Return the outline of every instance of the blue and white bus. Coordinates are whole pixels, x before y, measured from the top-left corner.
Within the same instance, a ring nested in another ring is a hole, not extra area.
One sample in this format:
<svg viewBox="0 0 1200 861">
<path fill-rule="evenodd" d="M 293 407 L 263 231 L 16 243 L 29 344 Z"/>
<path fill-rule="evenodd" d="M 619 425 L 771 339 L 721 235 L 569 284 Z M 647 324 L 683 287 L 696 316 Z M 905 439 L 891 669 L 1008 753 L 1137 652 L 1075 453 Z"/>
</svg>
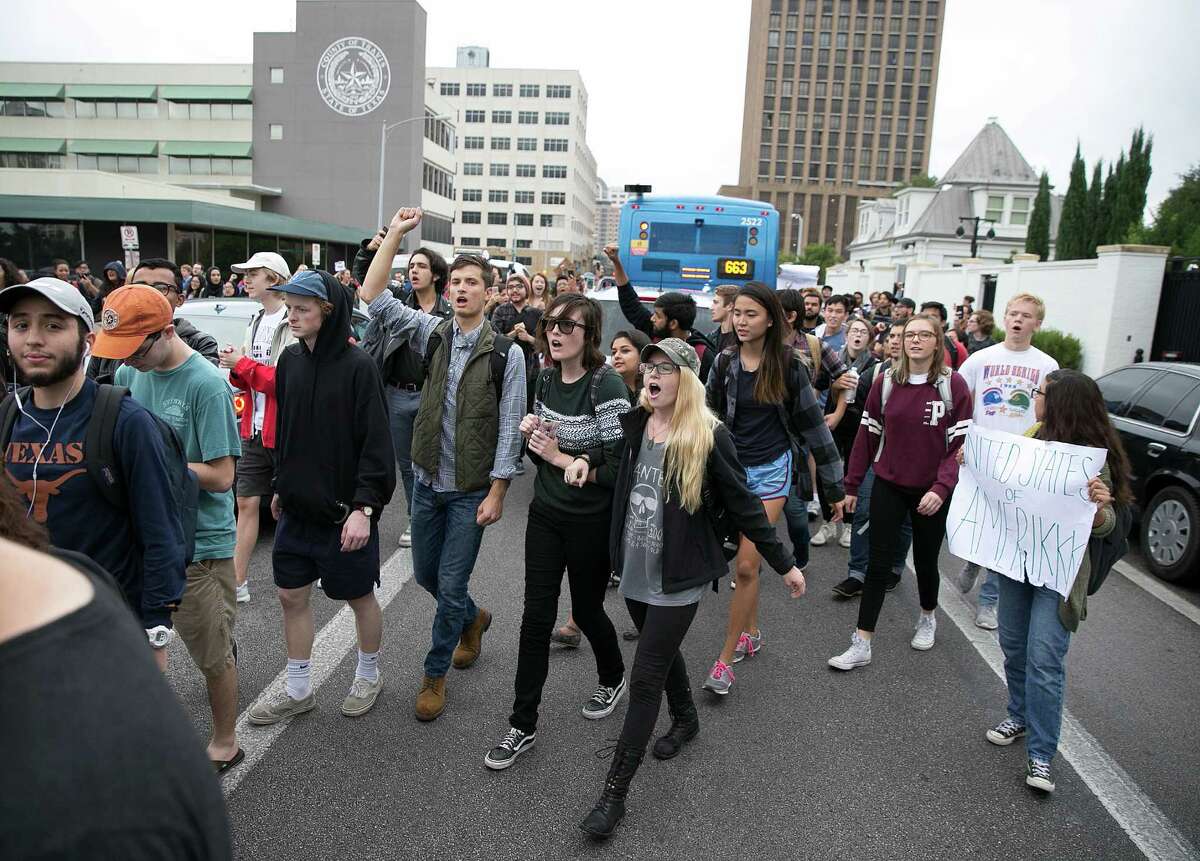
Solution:
<svg viewBox="0 0 1200 861">
<path fill-rule="evenodd" d="M 632 283 L 639 287 L 667 290 L 696 290 L 709 292 L 721 283 L 741 284 L 753 280 L 773 285 L 775 281 L 779 240 L 779 215 L 771 205 L 755 201 L 724 197 L 676 197 L 661 195 L 636 195 L 622 206 L 619 231 L 619 249 L 622 263 Z"/>
</svg>

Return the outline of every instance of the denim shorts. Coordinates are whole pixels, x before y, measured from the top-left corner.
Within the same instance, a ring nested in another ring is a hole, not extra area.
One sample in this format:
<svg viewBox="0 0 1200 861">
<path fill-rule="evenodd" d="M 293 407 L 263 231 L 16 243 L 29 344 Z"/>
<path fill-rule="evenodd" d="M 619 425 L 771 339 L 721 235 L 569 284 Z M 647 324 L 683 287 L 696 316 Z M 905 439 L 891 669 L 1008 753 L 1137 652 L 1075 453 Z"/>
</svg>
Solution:
<svg viewBox="0 0 1200 861">
<path fill-rule="evenodd" d="M 763 464 L 746 468 L 749 490 L 763 500 L 768 500 L 786 498 L 789 494 L 792 479 L 793 457 L 792 451 L 789 449 L 773 461 Z"/>
</svg>

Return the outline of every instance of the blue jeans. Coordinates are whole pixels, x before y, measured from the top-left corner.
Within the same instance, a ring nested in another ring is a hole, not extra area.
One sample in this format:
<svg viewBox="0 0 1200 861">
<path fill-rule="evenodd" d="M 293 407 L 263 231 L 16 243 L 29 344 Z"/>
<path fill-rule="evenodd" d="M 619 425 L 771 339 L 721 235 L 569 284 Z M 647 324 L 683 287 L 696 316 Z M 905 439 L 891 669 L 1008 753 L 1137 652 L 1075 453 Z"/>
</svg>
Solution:
<svg viewBox="0 0 1200 861">
<path fill-rule="evenodd" d="M 414 475 L 411 456 L 413 429 L 420 402 L 421 391 L 412 392 L 387 385 L 384 390 L 387 392 L 391 432 L 397 464 L 406 496 L 408 514 L 411 520 L 414 489 Z"/>
<path fill-rule="evenodd" d="M 810 544 L 810 534 L 806 501 L 799 498 L 797 485 L 793 482 L 783 509 L 783 514 L 786 521 L 788 535 L 793 547 L 796 568 L 804 569 L 809 564 Z"/>
<path fill-rule="evenodd" d="M 1071 635 L 1061 623 L 1057 610 L 1063 599 L 1053 590 L 1016 581 L 1006 576 L 998 576 L 1000 599 L 998 615 L 999 639 L 1005 658 L 1004 663 L 1009 694 L 1008 715 L 1012 720 L 1027 727 L 1026 749 L 1029 757 L 1050 762 L 1056 753 L 1061 727 L 1065 680 L 1065 661 Z"/>
<path fill-rule="evenodd" d="M 869 467 L 859 488 L 856 508 L 851 526 L 852 532 L 848 569 L 848 576 L 864 583 L 869 562 L 869 528 L 860 532 L 869 524 L 870 514 L 870 502 L 875 479 L 873 468 Z M 912 539 L 911 518 L 906 517 L 901 528 L 901 540 L 892 569 L 894 574 L 902 574 Z"/>
<path fill-rule="evenodd" d="M 987 570 L 982 583 L 979 589 L 977 602 L 979 608 L 990 607 L 995 607 L 999 600 L 1000 590 L 998 581 L 1005 578 L 993 571 Z"/>
<path fill-rule="evenodd" d="M 468 593 L 468 584 L 478 553 L 484 529 L 476 524 L 477 509 L 488 492 L 434 492 L 430 486 L 416 481 L 412 503 L 412 548 L 414 575 L 418 584 L 437 599 L 437 608 L 432 629 L 432 644 L 425 660 L 424 671 L 427 677 L 436 678 L 445 676 L 450 666 L 454 649 L 458 643 L 463 629 L 475 620 L 479 610 Z"/>
</svg>

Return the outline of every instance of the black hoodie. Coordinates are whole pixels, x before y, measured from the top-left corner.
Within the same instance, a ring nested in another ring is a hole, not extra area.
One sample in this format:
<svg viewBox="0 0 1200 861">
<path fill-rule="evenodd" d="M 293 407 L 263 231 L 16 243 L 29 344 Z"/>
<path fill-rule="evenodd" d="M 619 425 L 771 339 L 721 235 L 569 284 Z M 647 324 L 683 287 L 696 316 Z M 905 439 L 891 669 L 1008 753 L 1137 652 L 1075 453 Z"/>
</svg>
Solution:
<svg viewBox="0 0 1200 861">
<path fill-rule="evenodd" d="M 284 350 L 277 363 L 275 389 L 278 402 L 276 491 L 283 511 L 319 525 L 341 522 L 346 512 L 342 505 L 352 508 L 371 506 L 376 523 L 396 488 L 395 459 L 384 392 L 376 364 L 368 353 L 350 345 L 352 308 L 349 293 L 329 272 L 318 272 L 335 309 L 320 328 L 313 351 L 301 340 Z"/>
</svg>

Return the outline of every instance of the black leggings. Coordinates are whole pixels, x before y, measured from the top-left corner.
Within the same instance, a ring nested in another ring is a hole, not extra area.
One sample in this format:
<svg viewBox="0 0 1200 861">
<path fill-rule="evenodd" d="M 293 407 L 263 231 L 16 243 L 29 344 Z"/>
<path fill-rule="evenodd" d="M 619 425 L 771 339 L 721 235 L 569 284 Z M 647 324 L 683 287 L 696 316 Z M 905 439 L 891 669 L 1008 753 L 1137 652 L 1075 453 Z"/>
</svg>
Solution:
<svg viewBox="0 0 1200 861">
<path fill-rule="evenodd" d="M 692 702 L 685 661 L 679 649 L 698 610 L 698 602 L 680 606 L 651 605 L 626 598 L 626 605 L 640 635 L 630 679 L 629 702 L 620 738 L 621 742 L 637 750 L 645 750 L 656 724 L 665 688 L 671 715 L 677 715 Z"/>
<path fill-rule="evenodd" d="M 564 569 L 567 574 L 574 620 L 591 645 L 595 657 L 600 684 L 613 688 L 621 681 L 625 669 L 616 631 L 604 608 L 610 566 L 608 547 L 609 513 L 581 518 L 568 516 L 535 499 L 530 505 L 525 540 L 525 588 L 515 684 L 515 700 L 510 726 L 525 732 L 535 732 L 542 691 L 548 672 L 550 639 L 556 616 Z"/>
<path fill-rule="evenodd" d="M 876 476 L 870 503 L 869 562 L 858 617 L 858 629 L 870 632 L 874 631 L 883 602 L 887 583 L 892 576 L 892 567 L 901 537 L 901 527 L 907 514 L 911 516 L 913 538 L 912 549 L 921 607 L 931 612 L 937 605 L 939 582 L 938 558 L 944 535 L 950 499 L 946 499 L 935 515 L 925 516 L 917 513 L 917 506 L 926 491 L 902 488 Z"/>
</svg>

